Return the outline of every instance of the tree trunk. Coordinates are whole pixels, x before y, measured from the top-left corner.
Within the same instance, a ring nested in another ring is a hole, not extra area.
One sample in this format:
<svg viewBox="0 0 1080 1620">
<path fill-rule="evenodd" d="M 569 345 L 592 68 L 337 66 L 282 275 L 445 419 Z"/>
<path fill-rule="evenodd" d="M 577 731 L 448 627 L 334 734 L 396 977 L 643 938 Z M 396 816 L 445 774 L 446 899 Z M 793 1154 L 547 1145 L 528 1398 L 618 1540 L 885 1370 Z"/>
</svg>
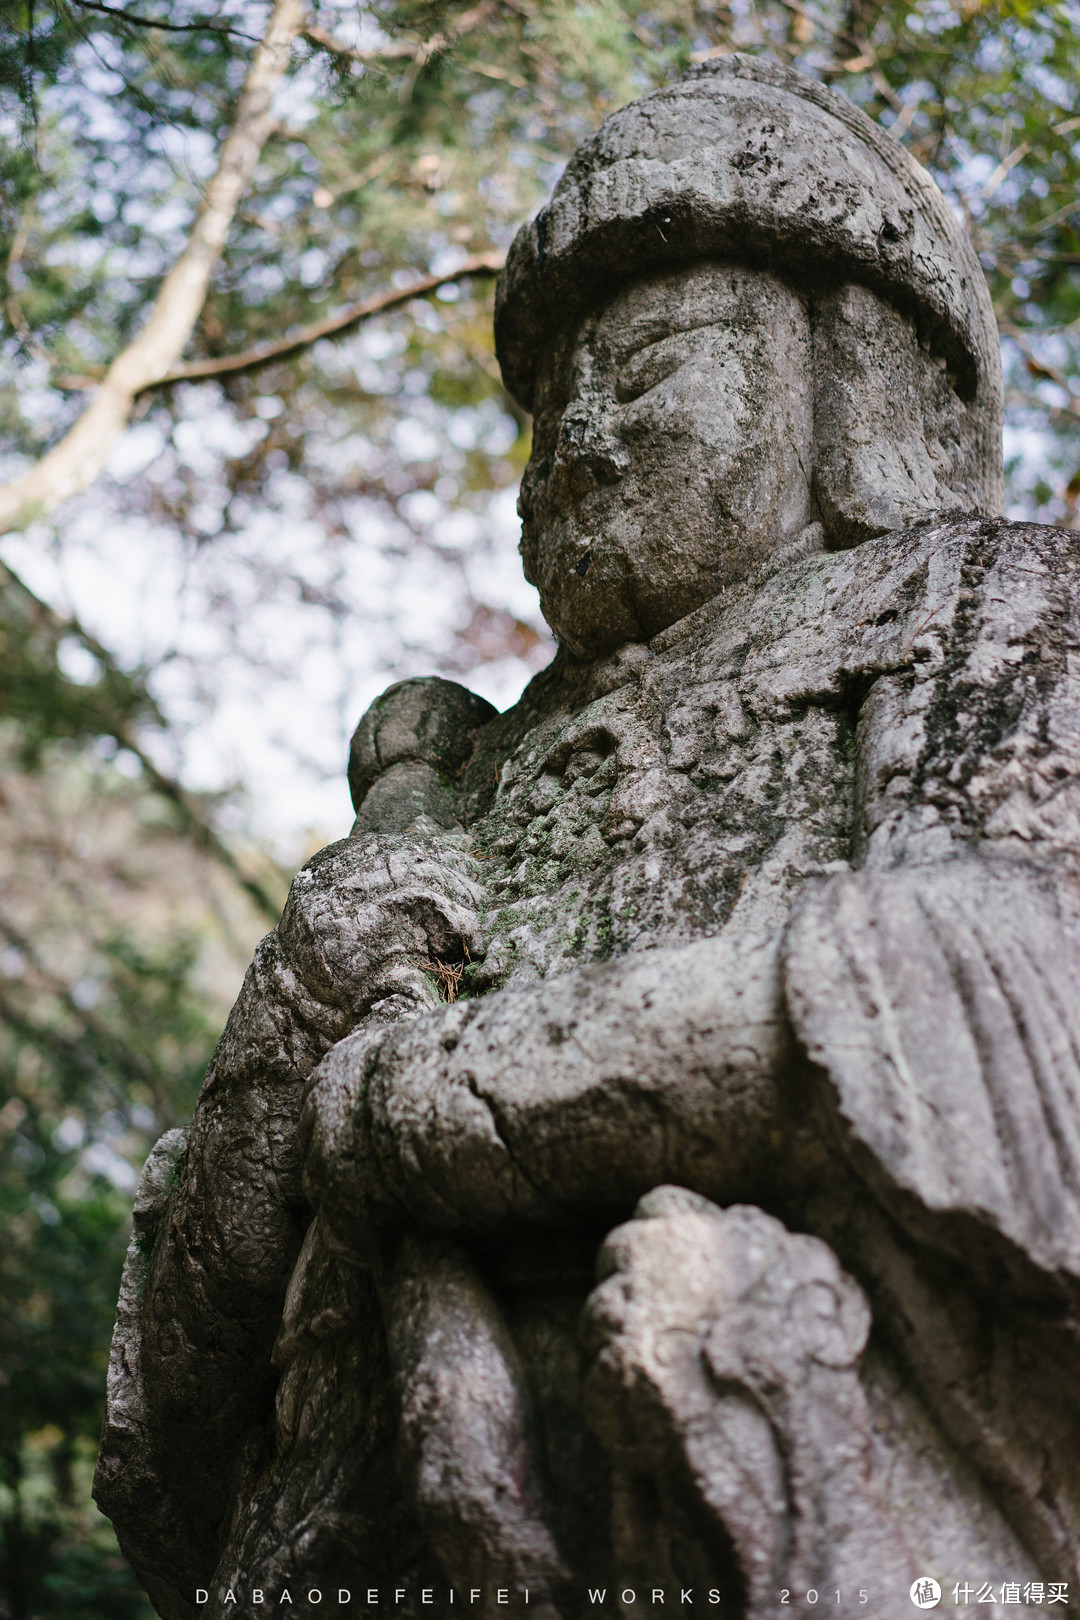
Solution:
<svg viewBox="0 0 1080 1620">
<path fill-rule="evenodd" d="M 145 326 L 112 363 L 94 399 L 66 435 L 28 471 L 0 488 L 0 533 L 25 527 L 89 486 L 102 471 L 116 442 L 126 427 L 136 394 L 165 375 L 183 352 L 203 306 L 213 269 L 223 249 L 235 211 L 253 176 L 261 152 L 271 130 L 273 96 L 287 68 L 290 43 L 299 31 L 303 17 L 302 0 L 276 0 L 265 35 L 255 51 L 232 128 L 222 147 L 217 171 L 210 183 L 187 245 L 165 278 Z"/>
</svg>

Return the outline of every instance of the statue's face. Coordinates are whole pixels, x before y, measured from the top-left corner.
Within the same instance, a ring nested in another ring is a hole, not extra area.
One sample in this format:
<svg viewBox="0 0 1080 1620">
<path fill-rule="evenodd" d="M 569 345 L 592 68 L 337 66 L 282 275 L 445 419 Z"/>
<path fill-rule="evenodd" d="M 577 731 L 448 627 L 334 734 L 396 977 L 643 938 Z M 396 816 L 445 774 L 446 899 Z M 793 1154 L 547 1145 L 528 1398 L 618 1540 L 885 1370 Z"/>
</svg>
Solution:
<svg viewBox="0 0 1080 1620">
<path fill-rule="evenodd" d="M 706 263 L 655 274 L 630 284 L 551 347 L 538 372 L 533 450 L 521 491 L 522 551 L 527 576 L 539 589 L 544 613 L 559 638 L 578 656 L 589 657 L 655 634 L 745 574 L 810 521 L 812 413 L 811 343 L 806 305 L 790 288 L 769 273 Z"/>
</svg>

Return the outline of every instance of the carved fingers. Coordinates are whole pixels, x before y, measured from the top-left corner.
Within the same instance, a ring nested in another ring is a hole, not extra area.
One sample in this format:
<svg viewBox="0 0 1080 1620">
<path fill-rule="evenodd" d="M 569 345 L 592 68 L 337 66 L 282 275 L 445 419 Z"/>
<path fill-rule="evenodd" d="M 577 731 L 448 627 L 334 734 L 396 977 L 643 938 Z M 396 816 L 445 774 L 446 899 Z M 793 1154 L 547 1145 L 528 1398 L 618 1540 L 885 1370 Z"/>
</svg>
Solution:
<svg viewBox="0 0 1080 1620">
<path fill-rule="evenodd" d="M 343 1233 L 354 1222 L 415 1219 L 444 1228 L 498 1230 L 506 1219 L 529 1222 L 625 1208 L 649 1187 L 672 1176 L 722 1197 L 733 1197 L 756 1174 L 782 1128 L 775 1076 L 787 1058 L 787 1025 L 780 1003 L 776 937 L 709 940 L 679 950 L 657 951 L 453 1007 L 377 1035 L 357 1034 L 333 1049 L 312 1077 L 305 1113 L 308 1193 Z"/>
<path fill-rule="evenodd" d="M 304 1194 L 321 1212 L 335 1247 L 360 1259 L 369 1257 L 379 1234 L 410 1219 L 452 1230 L 467 1225 L 469 1215 L 496 1219 L 528 1202 L 517 1185 L 517 1173 L 487 1102 L 470 1084 L 471 1075 L 444 1072 L 445 1043 L 453 1044 L 471 1003 L 446 1008 L 419 1023 L 359 1031 L 335 1047 L 314 1072 L 301 1118 L 299 1142 L 304 1159 Z"/>
</svg>

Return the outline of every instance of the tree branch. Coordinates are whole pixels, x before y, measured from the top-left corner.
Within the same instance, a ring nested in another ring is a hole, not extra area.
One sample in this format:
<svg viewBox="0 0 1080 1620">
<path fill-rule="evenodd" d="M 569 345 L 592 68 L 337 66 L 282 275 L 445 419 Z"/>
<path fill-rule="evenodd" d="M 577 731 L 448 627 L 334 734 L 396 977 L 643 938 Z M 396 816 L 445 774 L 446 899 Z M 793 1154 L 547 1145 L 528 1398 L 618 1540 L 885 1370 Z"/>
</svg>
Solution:
<svg viewBox="0 0 1080 1620">
<path fill-rule="evenodd" d="M 1065 373 L 1039 359 L 1030 346 L 1024 334 L 1015 324 L 1004 318 L 999 317 L 999 326 L 1002 333 L 1014 343 L 1024 358 L 1027 371 L 1035 378 L 1050 381 L 1063 390 L 1067 397 L 1066 412 L 1080 418 L 1080 396 Z"/>
<path fill-rule="evenodd" d="M 444 47 L 447 41 L 444 35 L 437 35 L 427 42 L 396 41 L 376 50 L 365 50 L 350 45 L 334 36 L 325 29 L 313 24 L 301 29 L 302 38 L 344 60 L 354 62 L 362 66 L 376 65 L 383 61 L 415 59 L 419 54 L 424 53 L 423 59 Z"/>
<path fill-rule="evenodd" d="M 232 851 L 221 839 L 195 796 L 189 794 L 180 783 L 160 770 L 141 746 L 127 723 L 115 719 L 112 724 L 102 724 L 100 734 L 109 735 L 137 759 L 152 790 L 170 802 L 179 813 L 184 832 L 205 852 L 225 868 L 270 922 L 275 925 L 280 918 L 281 906 L 257 879 L 246 874 Z M 77 617 L 65 618 L 35 594 L 7 564 L 0 562 L 0 581 L 20 592 L 31 604 L 57 642 L 72 634 L 88 649 L 107 672 L 134 687 L 147 712 L 164 728 L 167 722 L 155 700 L 145 689 L 140 679 L 125 672 L 103 644 L 82 626 Z"/>
<path fill-rule="evenodd" d="M 819 29 L 833 39 L 853 48 L 856 52 L 860 52 L 862 47 L 854 34 L 831 26 L 821 17 L 816 14 L 798 0 L 780 0 L 781 6 L 797 18 L 810 23 L 815 29 Z"/>
<path fill-rule="evenodd" d="M 429 274 L 403 288 L 380 293 L 348 307 L 337 315 L 299 328 L 288 338 L 255 345 L 236 354 L 185 362 L 138 391 L 142 394 L 189 380 L 198 380 L 248 372 L 303 351 L 324 337 L 342 334 L 374 315 L 430 293 L 440 286 L 456 283 L 470 277 L 497 275 L 503 267 L 504 255 L 492 252 L 472 256 L 455 272 L 443 275 Z M 101 379 L 90 374 L 60 374 L 53 378 L 55 386 L 65 390 L 89 390 L 99 386 Z"/>
<path fill-rule="evenodd" d="M 174 806 L 179 813 L 184 829 L 198 846 L 225 868 L 273 926 L 280 920 L 282 907 L 257 879 L 246 874 L 236 857 L 179 783 L 159 770 L 125 728 L 118 728 L 115 734 L 118 742 L 138 759 L 150 787 Z"/>
<path fill-rule="evenodd" d="M 205 301 L 211 273 L 224 245 L 235 211 L 252 178 L 259 156 L 272 128 L 272 98 L 287 68 L 289 45 L 301 28 L 303 0 L 275 0 L 265 36 L 254 53 L 232 128 L 222 146 L 219 162 L 185 249 L 166 276 L 147 321 L 132 343 L 113 361 L 95 398 L 60 442 L 23 475 L 0 488 L 0 532 L 26 526 L 87 487 L 98 476 L 126 425 L 136 396 L 166 374 L 182 353 Z"/>
<path fill-rule="evenodd" d="M 39 358 L 49 359 L 46 351 L 34 339 L 13 283 L 14 273 L 20 263 L 29 239 L 32 201 L 27 206 L 12 241 L 5 270 L 5 284 L 6 292 L 5 307 L 11 327 L 29 351 Z"/>
<path fill-rule="evenodd" d="M 237 354 L 182 363 L 164 376 L 145 385 L 141 392 L 166 387 L 181 381 L 210 378 L 247 372 L 302 351 L 324 337 L 342 334 L 371 316 L 432 292 L 438 287 L 470 277 L 497 275 L 503 266 L 504 256 L 497 253 L 485 253 L 471 257 L 456 271 L 448 275 L 428 274 L 404 288 L 380 293 L 348 307 L 338 314 L 302 327 L 283 340 L 259 344 Z M 72 378 L 63 380 L 68 387 L 78 380 Z"/>
<path fill-rule="evenodd" d="M 492 15 L 495 8 L 490 0 L 481 0 L 480 4 L 459 18 L 455 27 L 434 35 L 426 41 L 392 41 L 377 49 L 365 50 L 350 45 L 313 23 L 300 29 L 302 38 L 344 60 L 351 61 L 363 66 L 375 66 L 388 61 L 412 61 L 419 67 L 454 45 L 461 37 Z"/>
<path fill-rule="evenodd" d="M 258 43 L 253 36 L 246 34 L 222 24 L 210 22 L 174 23 L 162 18 L 144 18 L 122 9 L 105 4 L 100 0 L 73 0 L 78 7 L 112 17 L 131 25 L 174 32 L 212 32 L 231 36 Z"/>
</svg>

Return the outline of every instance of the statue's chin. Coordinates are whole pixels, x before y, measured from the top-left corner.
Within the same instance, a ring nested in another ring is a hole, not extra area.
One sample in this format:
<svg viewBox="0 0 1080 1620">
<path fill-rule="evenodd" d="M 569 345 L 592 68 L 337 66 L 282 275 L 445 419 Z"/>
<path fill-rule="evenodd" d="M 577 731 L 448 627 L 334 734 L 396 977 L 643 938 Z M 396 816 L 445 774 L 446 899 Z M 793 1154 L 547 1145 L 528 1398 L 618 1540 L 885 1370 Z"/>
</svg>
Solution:
<svg viewBox="0 0 1080 1620">
<path fill-rule="evenodd" d="M 546 603 L 542 596 L 541 603 L 545 617 L 560 645 L 578 660 L 588 661 L 611 654 L 627 643 L 647 639 L 635 624 L 615 626 L 610 622 L 583 623 L 573 611 L 567 611 L 565 618 L 558 608 Z"/>
<path fill-rule="evenodd" d="M 641 622 L 626 575 L 616 559 L 604 556 L 596 548 L 585 554 L 583 572 L 581 559 L 569 565 L 545 567 L 538 581 L 542 610 L 559 643 L 578 659 L 586 660 L 609 654 L 628 642 L 647 639 L 650 630 Z"/>
<path fill-rule="evenodd" d="M 527 578 L 539 589 L 544 614 L 561 644 L 577 658 L 588 659 L 608 654 L 630 641 L 645 641 L 679 621 L 721 591 L 742 581 L 807 522 L 810 497 L 805 489 L 794 491 L 791 501 L 764 503 L 756 498 L 758 468 L 753 477 L 729 478 L 720 493 L 710 480 L 687 481 L 677 490 L 667 483 L 658 491 L 632 474 L 562 507 L 553 502 L 528 511 L 523 526 L 521 550 Z"/>
<path fill-rule="evenodd" d="M 682 618 L 716 593 L 713 589 L 688 590 L 676 599 L 667 599 L 663 606 L 637 603 L 622 592 L 589 591 L 587 578 L 583 581 L 560 582 L 557 588 L 549 593 L 541 589 L 541 605 L 546 619 L 560 644 L 578 659 L 589 660 L 610 654 L 630 642 L 645 642 Z"/>
<path fill-rule="evenodd" d="M 563 537 L 559 545 L 532 548 L 522 541 L 528 579 L 539 588 L 543 613 L 560 644 L 577 658 L 584 660 L 607 655 L 629 642 L 646 641 L 697 608 L 747 571 L 743 558 L 731 559 L 726 547 L 716 547 L 711 567 L 702 567 L 686 548 L 681 557 L 670 551 L 664 557 L 640 558 L 606 535 L 603 539 L 578 533 Z"/>
</svg>

